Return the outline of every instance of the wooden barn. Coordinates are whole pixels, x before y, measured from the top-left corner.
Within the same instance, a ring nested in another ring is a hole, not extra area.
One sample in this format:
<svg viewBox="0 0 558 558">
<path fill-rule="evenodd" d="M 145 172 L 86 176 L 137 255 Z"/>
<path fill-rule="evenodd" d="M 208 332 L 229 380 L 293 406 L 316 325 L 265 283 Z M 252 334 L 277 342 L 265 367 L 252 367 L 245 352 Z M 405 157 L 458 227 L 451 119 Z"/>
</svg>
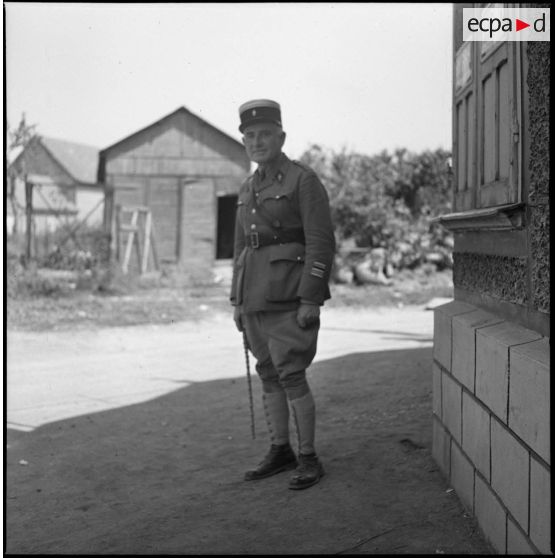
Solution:
<svg viewBox="0 0 558 558">
<path fill-rule="evenodd" d="M 232 259 L 234 224 L 238 191 L 250 168 L 250 163 L 241 143 L 218 129 L 183 106 L 168 115 L 101 151 L 99 159 L 98 181 L 105 183 L 106 194 L 105 213 L 105 228 L 111 232 L 113 248 L 121 260 L 128 234 L 120 234 L 133 216 L 134 207 L 150 213 L 154 234 L 155 254 L 160 264 L 173 265 L 185 272 L 198 272 L 212 268 L 216 261 L 227 261 Z"/>
<path fill-rule="evenodd" d="M 7 203 L 8 231 L 13 231 L 14 223 L 21 231 L 24 226 L 24 221 L 26 199 L 25 194 L 25 180 L 33 186 L 32 206 L 34 218 L 43 217 L 34 225 L 39 229 L 55 227 L 62 216 L 86 220 L 90 224 L 102 221 L 104 196 L 103 186 L 97 183 L 97 173 L 99 149 L 88 145 L 38 135 L 33 137 L 8 167 L 9 187 L 14 192 L 13 203 Z"/>
</svg>

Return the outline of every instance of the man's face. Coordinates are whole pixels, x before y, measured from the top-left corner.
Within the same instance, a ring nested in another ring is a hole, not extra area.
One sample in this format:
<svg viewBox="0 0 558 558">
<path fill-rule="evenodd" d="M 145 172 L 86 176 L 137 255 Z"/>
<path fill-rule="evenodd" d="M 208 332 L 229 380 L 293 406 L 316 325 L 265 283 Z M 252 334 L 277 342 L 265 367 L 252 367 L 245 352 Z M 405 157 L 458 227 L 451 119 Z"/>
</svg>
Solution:
<svg viewBox="0 0 558 558">
<path fill-rule="evenodd" d="M 243 141 L 248 155 L 251 160 L 259 164 L 266 164 L 275 160 L 281 152 L 285 139 L 286 135 L 280 127 L 272 123 L 260 123 L 247 126 L 244 131 L 243 136 Z"/>
</svg>

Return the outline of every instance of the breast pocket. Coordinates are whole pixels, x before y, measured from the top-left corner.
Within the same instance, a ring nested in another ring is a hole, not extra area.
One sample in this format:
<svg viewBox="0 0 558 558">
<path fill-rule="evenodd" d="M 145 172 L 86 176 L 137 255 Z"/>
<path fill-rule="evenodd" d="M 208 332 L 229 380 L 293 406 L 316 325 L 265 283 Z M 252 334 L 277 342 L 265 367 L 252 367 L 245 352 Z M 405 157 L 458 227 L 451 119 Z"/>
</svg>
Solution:
<svg viewBox="0 0 558 558">
<path fill-rule="evenodd" d="M 302 276 L 304 265 L 304 245 L 296 243 L 288 243 L 288 244 L 272 246 L 270 248 L 269 264 L 270 268 L 268 287 L 266 298 L 269 302 L 283 302 L 296 301 L 299 284 Z"/>
<path fill-rule="evenodd" d="M 290 223 L 295 219 L 297 214 L 292 199 L 292 192 L 283 192 L 277 193 L 269 192 L 262 198 L 260 202 L 266 213 L 269 215 L 282 226 L 288 225 Z"/>
</svg>

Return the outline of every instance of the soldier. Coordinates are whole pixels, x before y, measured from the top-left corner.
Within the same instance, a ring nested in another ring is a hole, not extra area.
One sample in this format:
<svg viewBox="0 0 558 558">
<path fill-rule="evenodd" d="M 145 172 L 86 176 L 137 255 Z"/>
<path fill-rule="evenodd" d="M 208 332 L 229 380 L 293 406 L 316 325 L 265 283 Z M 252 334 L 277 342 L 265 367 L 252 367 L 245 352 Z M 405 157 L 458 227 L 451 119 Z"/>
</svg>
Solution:
<svg viewBox="0 0 558 558">
<path fill-rule="evenodd" d="M 257 361 L 256 368 L 262 384 L 264 410 L 271 440 L 271 448 L 256 468 L 245 473 L 245 481 L 262 479 L 288 469 L 296 469 L 288 484 L 290 489 L 304 489 L 317 483 L 325 472 L 315 450 L 315 403 L 306 376 L 306 370 L 315 356 L 320 319 L 320 307 L 330 296 L 328 282 L 335 251 L 335 242 L 327 192 L 315 173 L 303 164 L 290 160 L 282 151 L 286 136 L 282 126 L 280 104 L 269 100 L 255 100 L 243 104 L 239 109 L 243 142 L 249 157 L 259 168 L 244 183 L 239 193 L 235 233 L 234 265 L 230 300 L 234 306 L 234 319 L 238 330 L 245 333 L 250 351 Z M 298 460 L 290 444 L 289 429 L 290 411 L 293 415 L 298 439 Z"/>
</svg>

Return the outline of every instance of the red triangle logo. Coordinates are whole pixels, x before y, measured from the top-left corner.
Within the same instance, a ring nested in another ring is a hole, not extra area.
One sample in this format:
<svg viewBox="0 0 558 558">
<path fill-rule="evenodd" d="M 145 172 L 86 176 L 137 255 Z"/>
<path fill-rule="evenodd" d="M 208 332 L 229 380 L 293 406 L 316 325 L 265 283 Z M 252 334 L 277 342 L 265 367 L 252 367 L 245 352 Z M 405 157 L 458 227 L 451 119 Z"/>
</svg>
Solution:
<svg viewBox="0 0 558 558">
<path fill-rule="evenodd" d="M 516 19 L 516 31 L 520 31 L 530 26 L 531 25 L 519 19 Z"/>
</svg>

